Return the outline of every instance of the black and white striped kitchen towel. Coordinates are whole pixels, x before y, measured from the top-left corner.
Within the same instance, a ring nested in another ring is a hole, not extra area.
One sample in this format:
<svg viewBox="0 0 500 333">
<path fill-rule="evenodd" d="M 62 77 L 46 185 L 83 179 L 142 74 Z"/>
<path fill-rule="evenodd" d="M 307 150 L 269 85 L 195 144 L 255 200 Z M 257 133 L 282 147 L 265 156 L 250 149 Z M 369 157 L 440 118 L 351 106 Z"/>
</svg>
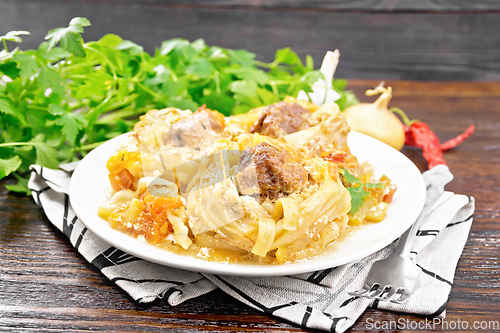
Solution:
<svg viewBox="0 0 500 333">
<path fill-rule="evenodd" d="M 262 278 L 212 275 L 186 271 L 163 266 L 140 259 L 110 246 L 84 227 L 72 211 L 68 195 L 69 180 L 75 164 L 69 164 L 56 171 L 35 165 L 31 166 L 32 174 L 29 184 L 34 200 L 44 211 L 50 221 L 67 236 L 75 248 L 107 277 L 139 303 L 149 303 L 160 297 L 173 306 L 219 288 L 247 305 L 273 316 L 279 317 L 306 328 L 338 332 L 343 332 L 353 325 L 367 307 L 432 316 L 444 317 L 446 305 L 453 281 L 456 266 L 465 245 L 473 219 L 474 201 L 472 197 L 447 192 L 441 197 L 427 217 L 426 222 L 421 228 L 412 247 L 415 262 L 422 270 L 415 292 L 404 305 L 375 301 L 350 296 L 348 292 L 358 290 L 363 284 L 372 264 L 376 260 L 387 257 L 395 247 L 396 242 L 381 250 L 359 261 L 321 271 L 298 275 Z M 427 172 L 434 172 L 439 166 Z"/>
</svg>

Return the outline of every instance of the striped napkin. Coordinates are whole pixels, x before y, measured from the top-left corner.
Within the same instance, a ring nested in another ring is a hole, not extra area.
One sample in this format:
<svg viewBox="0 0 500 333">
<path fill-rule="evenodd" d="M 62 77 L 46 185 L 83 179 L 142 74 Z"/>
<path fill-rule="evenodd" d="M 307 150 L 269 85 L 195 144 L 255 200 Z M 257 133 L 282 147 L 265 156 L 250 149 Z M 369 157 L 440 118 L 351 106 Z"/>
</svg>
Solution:
<svg viewBox="0 0 500 333">
<path fill-rule="evenodd" d="M 474 199 L 468 196 L 445 192 L 427 216 L 425 224 L 421 228 L 412 247 L 412 253 L 415 262 L 422 270 L 414 293 L 403 305 L 349 296 L 348 292 L 358 290 L 362 285 L 374 261 L 387 257 L 397 245 L 397 241 L 364 259 L 341 266 L 304 274 L 274 277 L 245 277 L 204 274 L 171 268 L 140 259 L 111 246 L 87 229 L 74 214 L 69 201 L 68 190 L 71 173 L 77 164 L 73 163 L 54 170 L 35 165 L 31 166 L 32 173 L 29 183 L 35 202 L 42 208 L 50 221 L 67 236 L 76 250 L 113 282 L 127 293 L 138 303 L 149 303 L 159 298 L 174 306 L 218 288 L 251 307 L 270 315 L 278 317 L 307 329 L 319 329 L 334 332 L 344 332 L 352 326 L 367 307 L 444 318 L 447 301 L 452 286 L 456 266 L 465 245 L 473 219 Z M 426 171 L 432 173 L 441 166 Z"/>
</svg>

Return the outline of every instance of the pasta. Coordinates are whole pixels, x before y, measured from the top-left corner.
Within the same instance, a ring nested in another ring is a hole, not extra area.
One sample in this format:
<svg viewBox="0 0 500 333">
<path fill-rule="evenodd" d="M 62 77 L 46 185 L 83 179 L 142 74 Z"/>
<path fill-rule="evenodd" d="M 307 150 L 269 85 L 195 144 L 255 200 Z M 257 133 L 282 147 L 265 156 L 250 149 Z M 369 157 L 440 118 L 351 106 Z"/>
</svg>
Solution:
<svg viewBox="0 0 500 333">
<path fill-rule="evenodd" d="M 252 110 L 248 113 L 225 118 L 218 112 L 202 107 L 194 113 L 173 108 L 148 111 L 139 121 L 118 152 L 106 162 L 113 194 L 108 203 L 99 209 L 98 214 L 114 228 L 162 248 L 208 260 L 227 262 L 249 262 L 267 264 L 283 264 L 308 259 L 327 251 L 331 244 L 354 227 L 382 220 L 396 188 L 388 178 L 373 179 L 373 167 L 367 163 L 361 165 L 351 153 L 346 141 L 349 128 L 336 104 L 332 103 L 320 106 L 288 97 L 282 102 Z M 351 202 L 353 190 L 358 185 L 366 193 L 359 208 L 354 212 Z"/>
</svg>

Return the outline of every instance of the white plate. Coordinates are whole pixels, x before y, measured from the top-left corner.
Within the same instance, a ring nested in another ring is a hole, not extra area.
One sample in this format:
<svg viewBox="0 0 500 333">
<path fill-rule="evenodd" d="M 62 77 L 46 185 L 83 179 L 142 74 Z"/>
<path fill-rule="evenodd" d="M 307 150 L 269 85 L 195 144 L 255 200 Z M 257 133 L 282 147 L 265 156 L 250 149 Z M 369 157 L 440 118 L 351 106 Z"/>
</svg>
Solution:
<svg viewBox="0 0 500 333">
<path fill-rule="evenodd" d="M 106 203 L 109 198 L 110 188 L 106 163 L 110 156 L 116 152 L 123 137 L 117 137 L 103 144 L 88 154 L 79 164 L 72 177 L 70 185 L 70 198 L 73 209 L 86 227 L 107 242 L 120 249 L 141 258 L 164 265 L 192 271 L 229 275 L 252 276 L 272 276 L 305 273 L 337 266 L 357 260 L 373 253 L 389 244 L 401 235 L 416 219 L 423 206 L 425 198 L 425 185 L 421 174 L 415 165 L 405 156 L 393 148 L 365 135 L 352 131 L 347 138 L 352 152 L 358 159 L 360 163 L 368 159 L 374 166 L 378 177 L 385 173 L 398 187 L 392 203 L 389 206 L 386 217 L 382 222 L 366 225 L 352 233 L 335 246 L 335 250 L 319 257 L 302 262 L 283 265 L 265 265 L 231 264 L 211 262 L 162 250 L 111 228 L 108 223 L 97 215 L 98 208 Z"/>
</svg>

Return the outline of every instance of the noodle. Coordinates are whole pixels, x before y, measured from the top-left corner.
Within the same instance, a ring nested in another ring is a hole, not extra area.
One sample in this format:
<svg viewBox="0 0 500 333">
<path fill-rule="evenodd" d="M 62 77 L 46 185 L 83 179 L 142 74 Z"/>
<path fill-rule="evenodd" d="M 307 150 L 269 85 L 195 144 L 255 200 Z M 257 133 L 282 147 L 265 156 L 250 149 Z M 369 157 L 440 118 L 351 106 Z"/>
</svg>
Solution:
<svg viewBox="0 0 500 333">
<path fill-rule="evenodd" d="M 373 180 L 373 167 L 367 163 L 360 165 L 347 146 L 349 128 L 336 104 L 317 105 L 288 97 L 282 102 L 252 110 L 248 113 L 225 118 L 216 111 L 201 108 L 194 113 L 172 108 L 148 111 L 135 126 L 133 134 L 123 144 L 121 149 L 108 162 L 107 166 L 114 193 L 111 200 L 97 212 L 115 228 L 163 248 L 208 260 L 231 262 L 252 262 L 268 264 L 283 264 L 313 257 L 322 253 L 351 226 L 357 226 L 369 222 L 380 222 L 386 214 L 388 204 L 396 186 L 385 176 L 379 180 Z M 351 215 L 351 196 L 346 188 L 350 185 L 340 171 L 343 167 L 363 183 L 380 182 L 383 186 L 370 186 L 362 206 Z"/>
</svg>

